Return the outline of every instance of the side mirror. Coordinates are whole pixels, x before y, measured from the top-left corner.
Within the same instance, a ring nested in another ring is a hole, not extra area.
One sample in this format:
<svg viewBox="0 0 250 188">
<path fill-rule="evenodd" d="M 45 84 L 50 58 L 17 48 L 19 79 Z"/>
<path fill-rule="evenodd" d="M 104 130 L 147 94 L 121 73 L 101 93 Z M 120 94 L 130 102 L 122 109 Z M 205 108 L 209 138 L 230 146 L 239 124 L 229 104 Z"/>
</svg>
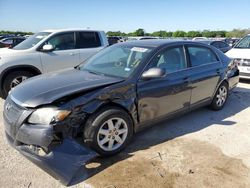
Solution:
<svg viewBox="0 0 250 188">
<path fill-rule="evenodd" d="M 142 78 L 144 79 L 159 78 L 165 75 L 165 70 L 160 68 L 150 68 L 150 69 L 146 71 L 142 74 Z"/>
<path fill-rule="evenodd" d="M 50 52 L 54 50 L 54 47 L 50 44 L 46 44 L 42 47 L 41 51 L 46 52 Z"/>
</svg>

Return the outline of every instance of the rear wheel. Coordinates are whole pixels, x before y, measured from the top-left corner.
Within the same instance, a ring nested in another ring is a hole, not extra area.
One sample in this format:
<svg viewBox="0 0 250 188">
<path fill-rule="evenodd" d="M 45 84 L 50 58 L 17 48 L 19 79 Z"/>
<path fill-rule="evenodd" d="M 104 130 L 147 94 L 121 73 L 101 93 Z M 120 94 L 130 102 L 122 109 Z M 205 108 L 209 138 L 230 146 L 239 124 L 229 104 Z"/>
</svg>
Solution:
<svg viewBox="0 0 250 188">
<path fill-rule="evenodd" d="M 33 74 L 27 71 L 14 71 L 16 72 L 9 73 L 6 77 L 3 83 L 3 98 L 5 99 L 7 96 L 10 90 L 17 86 L 18 85 L 23 82 L 27 79 L 35 75 L 33 75 Z"/>
<path fill-rule="evenodd" d="M 106 109 L 92 115 L 87 122 L 84 129 L 84 141 L 92 148 L 101 155 L 104 156 L 114 155 L 124 149 L 131 139 L 133 134 L 133 128 L 132 130 L 133 125 L 132 121 L 129 115 L 124 111 L 118 108 L 114 108 L 110 109 Z"/>
<path fill-rule="evenodd" d="M 224 106 L 227 100 L 228 96 L 228 84 L 225 82 L 223 82 L 219 87 L 217 90 L 212 102 L 210 106 L 213 110 L 221 110 Z"/>
</svg>

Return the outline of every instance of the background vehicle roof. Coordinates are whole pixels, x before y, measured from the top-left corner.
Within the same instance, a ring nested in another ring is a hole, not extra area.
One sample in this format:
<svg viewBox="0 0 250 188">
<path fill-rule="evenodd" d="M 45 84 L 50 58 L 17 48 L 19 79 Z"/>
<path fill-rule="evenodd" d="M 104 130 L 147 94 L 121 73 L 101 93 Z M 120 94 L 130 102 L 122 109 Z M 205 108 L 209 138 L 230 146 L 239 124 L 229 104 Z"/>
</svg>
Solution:
<svg viewBox="0 0 250 188">
<path fill-rule="evenodd" d="M 83 31 L 98 32 L 103 32 L 100 30 L 93 30 L 89 29 L 77 28 L 70 28 L 66 29 L 51 29 L 41 31 L 43 32 L 53 32 L 51 33 L 55 32 L 59 32 L 72 31 Z"/>
</svg>

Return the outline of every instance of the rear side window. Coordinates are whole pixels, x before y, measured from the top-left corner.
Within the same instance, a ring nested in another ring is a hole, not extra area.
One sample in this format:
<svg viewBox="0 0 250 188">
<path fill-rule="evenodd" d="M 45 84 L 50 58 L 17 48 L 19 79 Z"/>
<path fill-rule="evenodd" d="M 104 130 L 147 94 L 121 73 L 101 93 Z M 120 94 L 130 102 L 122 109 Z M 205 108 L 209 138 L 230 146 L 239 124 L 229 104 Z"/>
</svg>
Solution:
<svg viewBox="0 0 250 188">
<path fill-rule="evenodd" d="M 78 33 L 77 42 L 77 48 L 90 48 L 99 47 L 101 46 L 101 42 L 99 36 L 97 32 L 80 32 Z"/>
<path fill-rule="evenodd" d="M 188 49 L 189 56 L 190 58 L 191 66 L 193 67 L 210 63 L 218 61 L 218 60 L 215 54 L 208 48 L 203 47 L 189 46 Z"/>
<path fill-rule="evenodd" d="M 228 47 L 228 44 L 224 43 L 225 42 L 220 42 L 220 48 L 223 48 Z"/>
</svg>

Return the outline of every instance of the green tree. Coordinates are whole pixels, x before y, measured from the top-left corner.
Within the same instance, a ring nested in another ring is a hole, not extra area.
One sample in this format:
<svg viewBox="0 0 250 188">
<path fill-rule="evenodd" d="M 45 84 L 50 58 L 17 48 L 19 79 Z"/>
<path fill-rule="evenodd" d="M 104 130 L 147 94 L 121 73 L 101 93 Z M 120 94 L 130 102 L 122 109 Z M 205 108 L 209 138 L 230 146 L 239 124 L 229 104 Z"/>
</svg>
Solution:
<svg viewBox="0 0 250 188">
<path fill-rule="evenodd" d="M 178 30 L 172 33 L 174 34 L 171 36 L 176 37 L 185 37 L 186 33 L 185 31 Z"/>
<path fill-rule="evenodd" d="M 108 31 L 106 34 L 109 36 L 124 36 L 127 34 L 119 31 Z"/>
<path fill-rule="evenodd" d="M 135 36 L 144 36 L 145 34 L 145 30 L 141 28 L 137 29 L 135 32 Z"/>
<path fill-rule="evenodd" d="M 186 37 L 193 37 L 191 38 L 197 37 L 201 37 L 202 35 L 202 33 L 198 31 L 189 31 L 186 33 Z"/>
</svg>

